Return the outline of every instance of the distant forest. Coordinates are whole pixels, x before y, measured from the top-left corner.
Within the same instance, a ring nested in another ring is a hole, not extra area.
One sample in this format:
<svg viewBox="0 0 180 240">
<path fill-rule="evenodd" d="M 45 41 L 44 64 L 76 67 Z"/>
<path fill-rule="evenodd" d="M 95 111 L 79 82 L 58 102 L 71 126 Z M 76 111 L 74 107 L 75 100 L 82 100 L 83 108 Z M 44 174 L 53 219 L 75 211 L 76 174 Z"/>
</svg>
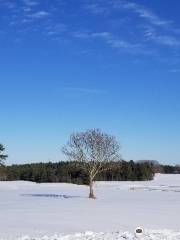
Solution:
<svg viewBox="0 0 180 240">
<path fill-rule="evenodd" d="M 48 163 L 40 163 L 20 165 L 5 166 L 1 168 L 0 172 L 1 180 L 5 180 L 9 181 L 20 180 L 31 181 L 40 183 L 45 182 L 61 182 L 81 184 L 87 184 L 89 183 L 87 174 L 86 173 L 77 162 L 73 162 L 69 161 L 70 162 Z M 153 165 L 150 163 L 145 162 L 141 163 L 136 163 L 132 161 L 128 162 L 124 161 L 120 161 L 115 163 L 109 163 L 108 170 L 98 175 L 96 178 L 97 181 L 123 181 L 134 180 L 132 181 L 139 180 L 137 181 L 145 180 L 149 180 L 153 179 L 154 174 Z"/>
<path fill-rule="evenodd" d="M 0 166 L 0 180 L 5 181 L 14 181 L 19 180 L 30 181 L 39 183 L 48 182 L 60 182 L 82 184 L 88 184 L 88 179 L 87 175 L 77 162 L 72 162 L 65 162 L 51 163 L 53 162 L 45 163 L 37 163 L 20 165 L 4 166 Z M 162 165 L 155 163 L 147 161 L 135 162 L 131 160 L 130 162 L 122 161 L 118 162 L 109 167 L 109 170 L 104 172 L 100 174 L 96 177 L 96 181 L 136 181 L 153 180 L 154 174 L 158 172 L 168 174 L 180 174 L 180 166 L 176 166 Z"/>
<path fill-rule="evenodd" d="M 39 183 L 54 182 L 60 182 L 80 184 L 88 184 L 89 182 L 88 177 L 85 171 L 81 168 L 81 164 L 77 164 L 77 162 L 62 162 L 54 163 L 48 162 L 50 163 L 40 163 L 19 165 L 5 166 L 0 166 L 0 180 L 7 181 L 12 181 L 19 180 L 30 181 Z M 138 162 L 131 161 L 127 162 L 128 161 L 120 161 L 114 164 L 115 163 L 110 164 L 108 170 L 100 174 L 96 177 L 96 181 L 135 181 L 152 180 L 156 172 L 167 173 L 180 173 L 180 166 L 173 166 L 154 164 L 151 162 L 146 161 Z"/>
</svg>

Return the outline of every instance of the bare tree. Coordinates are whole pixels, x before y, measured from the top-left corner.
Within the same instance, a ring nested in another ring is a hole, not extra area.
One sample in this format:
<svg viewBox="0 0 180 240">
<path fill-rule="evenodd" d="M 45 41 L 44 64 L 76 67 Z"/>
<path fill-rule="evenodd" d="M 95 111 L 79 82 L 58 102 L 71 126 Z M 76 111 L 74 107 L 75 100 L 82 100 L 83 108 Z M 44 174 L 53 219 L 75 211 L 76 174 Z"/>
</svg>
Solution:
<svg viewBox="0 0 180 240">
<path fill-rule="evenodd" d="M 6 159 L 8 156 L 9 155 L 4 155 L 3 153 L 5 150 L 4 146 L 1 144 L 0 145 L 0 166 L 4 164 L 3 163 Z"/>
<path fill-rule="evenodd" d="M 108 170 L 112 164 L 112 163 L 120 159 L 119 151 L 120 147 L 114 136 L 109 135 L 105 133 L 98 129 L 89 129 L 84 132 L 76 133 L 71 135 L 69 140 L 67 144 L 63 147 L 62 151 L 65 155 L 69 157 L 69 159 L 81 163 L 82 168 L 87 172 L 89 179 L 89 185 L 90 189 L 89 198 L 96 198 L 93 190 L 93 182 L 98 173 Z"/>
</svg>

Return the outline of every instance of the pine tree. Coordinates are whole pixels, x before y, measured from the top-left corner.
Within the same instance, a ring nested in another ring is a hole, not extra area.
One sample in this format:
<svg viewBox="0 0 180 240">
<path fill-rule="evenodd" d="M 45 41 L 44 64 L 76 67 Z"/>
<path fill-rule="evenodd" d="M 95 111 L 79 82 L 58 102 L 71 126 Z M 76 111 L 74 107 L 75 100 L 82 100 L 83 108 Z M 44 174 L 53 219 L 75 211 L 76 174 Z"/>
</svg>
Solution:
<svg viewBox="0 0 180 240">
<path fill-rule="evenodd" d="M 0 166 L 2 166 L 4 162 L 8 156 L 8 155 L 3 154 L 3 153 L 5 150 L 4 146 L 1 144 L 0 145 Z"/>
</svg>

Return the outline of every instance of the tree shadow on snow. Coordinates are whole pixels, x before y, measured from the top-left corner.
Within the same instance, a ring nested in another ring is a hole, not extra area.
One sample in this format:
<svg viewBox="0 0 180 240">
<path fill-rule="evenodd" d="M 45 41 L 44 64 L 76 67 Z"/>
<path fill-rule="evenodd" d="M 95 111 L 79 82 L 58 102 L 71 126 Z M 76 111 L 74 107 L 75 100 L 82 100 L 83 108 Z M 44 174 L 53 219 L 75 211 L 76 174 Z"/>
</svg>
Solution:
<svg viewBox="0 0 180 240">
<path fill-rule="evenodd" d="M 38 197 L 53 198 L 62 198 L 66 199 L 75 198 L 83 198 L 80 196 L 76 196 L 61 194 L 21 194 L 21 196 L 26 197 Z"/>
</svg>

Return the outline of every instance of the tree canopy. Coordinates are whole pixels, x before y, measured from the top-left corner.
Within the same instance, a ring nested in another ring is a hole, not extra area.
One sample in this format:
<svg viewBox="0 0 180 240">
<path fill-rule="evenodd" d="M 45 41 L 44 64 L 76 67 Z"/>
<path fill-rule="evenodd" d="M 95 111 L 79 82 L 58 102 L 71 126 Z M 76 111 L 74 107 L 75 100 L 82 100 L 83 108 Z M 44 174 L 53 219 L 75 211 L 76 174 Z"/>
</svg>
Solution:
<svg viewBox="0 0 180 240">
<path fill-rule="evenodd" d="M 93 182 L 96 176 L 101 172 L 107 171 L 111 167 L 113 162 L 120 160 L 120 153 L 119 155 L 120 146 L 115 137 L 103 132 L 99 129 L 90 129 L 83 132 L 77 133 L 72 134 L 67 144 L 62 149 L 63 153 L 71 160 L 76 161 L 81 164 L 82 167 L 88 175 L 89 179 L 90 192 L 89 197 L 94 199 L 95 197 L 93 190 Z"/>
</svg>

